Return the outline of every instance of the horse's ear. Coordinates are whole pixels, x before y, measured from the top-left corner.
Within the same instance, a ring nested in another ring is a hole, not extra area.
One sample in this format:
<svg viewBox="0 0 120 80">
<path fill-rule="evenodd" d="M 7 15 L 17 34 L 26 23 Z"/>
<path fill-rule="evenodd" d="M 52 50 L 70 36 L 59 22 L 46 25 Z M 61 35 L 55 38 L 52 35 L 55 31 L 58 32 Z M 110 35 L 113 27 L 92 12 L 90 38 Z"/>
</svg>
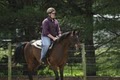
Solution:
<svg viewBox="0 0 120 80">
<path fill-rule="evenodd" d="M 71 36 L 74 36 L 74 31 L 71 31 Z"/>
<path fill-rule="evenodd" d="M 74 36 L 76 34 L 76 30 L 74 30 L 73 33 Z"/>
<path fill-rule="evenodd" d="M 74 30 L 73 33 L 73 35 L 76 35 L 80 32 L 78 30 Z"/>
<path fill-rule="evenodd" d="M 71 32 L 71 36 L 78 35 L 79 33 L 79 31 L 78 30 L 74 30 L 72 31 Z"/>
<path fill-rule="evenodd" d="M 74 31 L 71 31 L 71 36 L 74 36 L 76 34 L 76 30 L 72 30 Z"/>
</svg>

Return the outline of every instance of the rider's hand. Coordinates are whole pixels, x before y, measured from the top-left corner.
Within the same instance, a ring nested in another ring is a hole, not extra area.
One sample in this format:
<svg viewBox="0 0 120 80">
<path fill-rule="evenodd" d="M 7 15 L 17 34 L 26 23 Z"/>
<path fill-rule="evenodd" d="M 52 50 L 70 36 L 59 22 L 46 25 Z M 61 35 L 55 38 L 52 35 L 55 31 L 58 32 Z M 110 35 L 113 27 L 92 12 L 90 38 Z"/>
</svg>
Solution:
<svg viewBox="0 0 120 80">
<path fill-rule="evenodd" d="M 62 34 L 59 34 L 59 38 L 61 35 Z"/>
<path fill-rule="evenodd" d="M 60 36 L 56 36 L 57 40 L 59 37 Z"/>
<path fill-rule="evenodd" d="M 58 39 L 57 37 L 54 37 L 53 40 L 54 41 Z"/>
</svg>

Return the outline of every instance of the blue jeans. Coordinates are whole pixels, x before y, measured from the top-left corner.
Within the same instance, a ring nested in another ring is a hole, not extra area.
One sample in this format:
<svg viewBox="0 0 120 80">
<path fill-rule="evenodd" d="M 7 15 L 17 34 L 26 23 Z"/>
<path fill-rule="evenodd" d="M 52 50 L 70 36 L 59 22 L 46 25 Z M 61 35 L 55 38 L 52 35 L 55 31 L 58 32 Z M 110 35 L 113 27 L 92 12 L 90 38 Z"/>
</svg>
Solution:
<svg viewBox="0 0 120 80">
<path fill-rule="evenodd" d="M 45 57 L 48 49 L 51 43 L 51 41 L 49 37 L 41 36 L 42 44 L 41 56 L 41 60 Z"/>
</svg>

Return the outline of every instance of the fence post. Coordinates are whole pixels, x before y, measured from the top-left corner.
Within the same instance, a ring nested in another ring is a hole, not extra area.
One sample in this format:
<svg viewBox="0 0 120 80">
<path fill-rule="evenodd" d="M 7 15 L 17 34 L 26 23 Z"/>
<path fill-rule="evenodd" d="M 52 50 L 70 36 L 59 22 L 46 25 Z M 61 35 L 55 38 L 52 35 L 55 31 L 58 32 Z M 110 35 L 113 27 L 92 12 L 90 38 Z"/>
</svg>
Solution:
<svg viewBox="0 0 120 80">
<path fill-rule="evenodd" d="M 11 42 L 12 41 L 8 41 L 8 80 L 12 80 L 12 50 L 11 45 L 12 47 Z"/>
<path fill-rule="evenodd" d="M 87 80 L 86 71 L 86 58 L 85 54 L 86 56 L 85 47 L 84 43 L 81 44 L 82 50 L 82 59 L 83 71 L 84 77 L 83 75 L 83 80 Z"/>
</svg>

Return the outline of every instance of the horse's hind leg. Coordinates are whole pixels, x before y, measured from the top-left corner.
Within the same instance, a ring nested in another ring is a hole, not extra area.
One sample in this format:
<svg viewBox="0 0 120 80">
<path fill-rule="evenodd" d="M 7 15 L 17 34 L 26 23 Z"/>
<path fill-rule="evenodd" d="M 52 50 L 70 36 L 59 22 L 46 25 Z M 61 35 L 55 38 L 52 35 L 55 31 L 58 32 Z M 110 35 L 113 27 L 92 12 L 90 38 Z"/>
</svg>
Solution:
<svg viewBox="0 0 120 80">
<path fill-rule="evenodd" d="M 28 74 L 29 80 L 33 80 L 32 73 L 33 71 L 31 67 L 30 66 L 29 64 L 28 69 Z"/>
</svg>

